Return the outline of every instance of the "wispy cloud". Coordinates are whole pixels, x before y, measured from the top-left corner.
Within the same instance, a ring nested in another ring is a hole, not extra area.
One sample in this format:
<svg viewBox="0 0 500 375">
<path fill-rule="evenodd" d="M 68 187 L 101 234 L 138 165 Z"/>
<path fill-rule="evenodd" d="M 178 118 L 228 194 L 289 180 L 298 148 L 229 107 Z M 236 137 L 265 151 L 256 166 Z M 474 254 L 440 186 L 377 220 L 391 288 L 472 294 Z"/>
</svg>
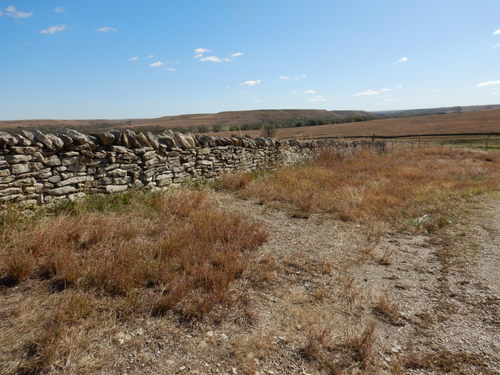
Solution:
<svg viewBox="0 0 500 375">
<path fill-rule="evenodd" d="M 117 32 L 117 29 L 113 27 L 106 26 L 104 27 L 103 27 L 96 29 L 96 31 L 101 33 L 110 32 Z"/>
<path fill-rule="evenodd" d="M 223 60 L 216 56 L 201 56 L 199 59 L 199 61 L 204 62 L 214 62 L 219 63 L 223 61 Z"/>
<path fill-rule="evenodd" d="M 146 57 L 152 59 L 156 57 L 156 55 L 155 54 L 151 54 Z"/>
<path fill-rule="evenodd" d="M 282 81 L 286 81 L 290 79 L 290 77 L 288 76 L 281 75 L 283 76 L 279 76 L 278 79 Z"/>
<path fill-rule="evenodd" d="M 53 12 L 60 14 L 66 13 L 65 12 L 65 10 L 61 7 L 57 7 L 53 9 Z"/>
<path fill-rule="evenodd" d="M 149 65 L 150 67 L 155 68 L 161 67 L 165 65 L 162 61 L 157 61 Z"/>
<path fill-rule="evenodd" d="M 56 33 L 68 30 L 68 27 L 65 25 L 54 25 L 56 26 L 51 26 L 45 29 L 41 30 L 40 29 L 40 33 L 45 34 L 56 34 Z"/>
<path fill-rule="evenodd" d="M 500 35 L 500 29 L 498 29 L 494 31 L 493 35 Z"/>
<path fill-rule="evenodd" d="M 241 83 L 241 86 L 256 86 L 262 83 L 262 81 L 260 80 L 248 80 Z"/>
<path fill-rule="evenodd" d="M 307 89 L 309 90 L 305 90 L 304 93 L 305 94 L 315 94 L 316 92 L 316 91 L 312 89 Z"/>
<path fill-rule="evenodd" d="M 297 75 L 295 78 L 296 80 L 303 79 L 307 78 L 307 75 L 305 74 L 299 74 L 301 75 Z"/>
<path fill-rule="evenodd" d="M 163 70 L 172 72 L 176 72 L 177 69 L 172 67 L 166 67 L 168 68 L 164 68 Z"/>
<path fill-rule="evenodd" d="M 491 48 L 499 48 L 500 47 L 500 43 L 494 45 L 493 44 Z"/>
<path fill-rule="evenodd" d="M 355 96 L 368 96 L 379 95 L 385 92 L 388 92 L 392 90 L 388 88 L 383 88 L 378 90 L 374 90 L 372 89 L 368 90 L 354 94 L 352 95 Z"/>
<path fill-rule="evenodd" d="M 201 62 L 213 62 L 215 63 L 228 62 L 232 61 L 233 58 L 236 58 L 245 55 L 241 52 L 236 52 L 231 54 L 230 57 L 223 58 L 213 55 L 208 55 L 208 56 L 205 54 L 213 52 L 212 50 L 205 48 L 197 48 L 192 51 L 195 53 L 194 58 Z"/>
<path fill-rule="evenodd" d="M 18 11 L 14 6 L 10 5 L 5 8 L 5 12 L 0 11 L 0 15 L 1 15 L 5 14 L 6 16 L 11 17 L 17 19 L 29 18 L 29 17 L 33 16 L 34 12 L 26 12 Z"/>
<path fill-rule="evenodd" d="M 197 48 L 193 51 L 197 54 L 203 54 L 207 53 L 212 52 L 211 50 L 204 48 Z"/>
<path fill-rule="evenodd" d="M 136 61 L 140 59 L 138 56 L 134 56 L 130 58 L 129 57 L 129 61 L 133 61 L 132 62 Z"/>
<path fill-rule="evenodd" d="M 398 65 L 396 64 L 404 63 L 409 61 L 409 58 L 407 57 L 401 57 L 401 58 L 394 62 L 393 65 Z"/>
<path fill-rule="evenodd" d="M 494 86 L 500 86 L 500 80 L 496 81 L 490 81 L 482 82 L 477 85 L 478 88 Z"/>
<path fill-rule="evenodd" d="M 317 103 L 322 102 L 326 102 L 330 100 L 321 95 L 317 95 L 307 100 L 307 102 Z"/>
</svg>

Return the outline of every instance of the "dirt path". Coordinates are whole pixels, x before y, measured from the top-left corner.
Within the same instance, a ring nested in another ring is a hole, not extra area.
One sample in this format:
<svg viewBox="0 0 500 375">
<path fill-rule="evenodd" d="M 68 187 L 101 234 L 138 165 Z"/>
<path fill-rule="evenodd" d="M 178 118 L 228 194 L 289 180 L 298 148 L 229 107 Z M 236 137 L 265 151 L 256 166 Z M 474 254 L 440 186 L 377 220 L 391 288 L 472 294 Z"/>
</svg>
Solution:
<svg viewBox="0 0 500 375">
<path fill-rule="evenodd" d="M 500 276 L 500 201 L 496 199 L 474 204 L 463 218 L 439 235 L 384 236 L 375 249 L 366 249 L 372 238 L 357 225 L 337 222 L 314 216 L 308 220 L 292 219 L 282 211 L 256 205 L 250 202 L 229 199 L 223 203 L 265 222 L 271 236 L 262 251 L 273 255 L 277 262 L 276 279 L 266 292 L 258 291 L 253 296 L 259 320 L 258 327 L 286 340 L 291 346 L 283 343 L 260 362 L 258 367 L 281 373 L 333 371 L 335 364 L 329 364 L 322 354 L 308 356 L 301 352 L 309 337 L 320 327 L 328 327 L 330 334 L 338 340 L 345 339 L 346 331 L 359 331 L 371 320 L 377 320 L 378 336 L 372 359 L 377 373 L 407 374 L 438 374 L 442 373 L 487 374 L 500 373 L 499 348 L 500 333 L 498 308 Z M 388 315 L 376 310 L 381 295 L 387 295 L 389 302 L 397 309 L 399 317 L 391 319 Z M 272 360 L 273 354 L 281 358 Z M 352 366 L 362 368 L 362 363 Z M 322 343 L 331 351 L 328 343 Z"/>
</svg>

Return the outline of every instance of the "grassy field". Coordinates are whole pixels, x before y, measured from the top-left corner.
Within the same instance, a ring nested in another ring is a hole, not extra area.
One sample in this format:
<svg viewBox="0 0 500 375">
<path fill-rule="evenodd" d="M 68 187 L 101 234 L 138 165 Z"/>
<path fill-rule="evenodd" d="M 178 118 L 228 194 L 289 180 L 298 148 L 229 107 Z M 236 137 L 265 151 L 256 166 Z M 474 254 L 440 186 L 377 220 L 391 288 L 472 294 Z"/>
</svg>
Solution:
<svg viewBox="0 0 500 375">
<path fill-rule="evenodd" d="M 474 112 L 425 116 L 376 120 L 355 123 L 323 125 L 308 127 L 276 129 L 276 136 L 283 138 L 296 138 L 303 139 L 316 138 L 366 136 L 394 136 L 428 134 L 474 133 L 500 132 L 500 110 L 492 110 L 494 111 Z M 261 132 L 257 130 L 243 131 L 240 133 L 255 137 L 260 136 Z M 216 135 L 227 136 L 235 132 L 210 133 Z"/>
<path fill-rule="evenodd" d="M 340 120 L 349 117 L 363 116 L 368 117 L 369 113 L 362 111 L 338 111 L 316 110 L 302 110 L 284 109 L 282 110 L 264 110 L 230 111 L 214 113 L 191 114 L 145 119 L 134 119 L 112 120 L 101 119 L 89 120 L 34 120 L 0 121 L 0 129 L 13 129 L 19 127 L 40 127 L 50 131 L 70 127 L 75 127 L 88 132 L 97 132 L 113 128 L 132 128 L 148 130 L 158 132 L 168 129 L 207 128 L 219 127 L 225 129 L 249 126 L 256 128 L 263 125 L 288 123 L 292 125 L 299 121 L 318 120 L 323 123 L 336 119 Z"/>
<path fill-rule="evenodd" d="M 292 215 L 296 217 L 308 217 L 314 212 L 324 212 L 341 220 L 365 222 L 389 223 L 407 228 L 421 220 L 422 225 L 429 230 L 434 230 L 444 225 L 456 202 L 469 196 L 497 189 L 500 184 L 500 159 L 492 154 L 478 154 L 473 151 L 456 149 L 452 150 L 439 147 L 425 147 L 418 151 L 404 150 L 396 150 L 391 153 L 378 154 L 372 151 L 362 151 L 351 157 L 326 152 L 318 156 L 313 164 L 288 167 L 271 174 L 265 174 L 256 179 L 246 173 L 223 176 L 219 181 L 220 188 L 238 192 L 243 198 L 255 198 L 265 204 L 274 204 L 280 202 L 287 204 Z"/>
</svg>

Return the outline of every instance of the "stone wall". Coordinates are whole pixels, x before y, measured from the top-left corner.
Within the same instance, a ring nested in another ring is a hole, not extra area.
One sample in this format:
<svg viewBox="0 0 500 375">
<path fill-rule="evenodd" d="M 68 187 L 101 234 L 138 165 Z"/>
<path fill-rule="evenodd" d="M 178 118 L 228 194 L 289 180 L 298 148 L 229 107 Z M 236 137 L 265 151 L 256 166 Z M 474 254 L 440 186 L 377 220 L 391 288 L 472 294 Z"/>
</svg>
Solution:
<svg viewBox="0 0 500 375">
<path fill-rule="evenodd" d="M 57 134 L 44 134 L 35 128 L 16 134 L 0 132 L 0 203 L 11 202 L 26 205 L 50 205 L 65 200 L 74 200 L 87 194 L 121 192 L 137 188 L 156 189 L 178 184 L 189 179 L 212 179 L 223 173 L 235 170 L 253 170 L 274 168 L 278 166 L 306 161 L 329 142 L 299 143 L 295 141 L 280 140 L 272 138 L 212 137 L 201 135 L 188 135 L 167 131 L 158 136 L 148 133 L 136 133 L 130 130 L 121 131 L 112 130 L 102 134 L 87 135 L 68 129 Z"/>
</svg>

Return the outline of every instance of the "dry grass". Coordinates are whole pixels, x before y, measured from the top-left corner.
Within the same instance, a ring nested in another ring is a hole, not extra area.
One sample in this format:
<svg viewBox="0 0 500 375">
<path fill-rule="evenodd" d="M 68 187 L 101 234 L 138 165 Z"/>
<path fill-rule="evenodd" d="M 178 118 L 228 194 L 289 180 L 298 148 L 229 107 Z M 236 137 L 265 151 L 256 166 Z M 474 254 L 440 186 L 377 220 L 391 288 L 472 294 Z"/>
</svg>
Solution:
<svg viewBox="0 0 500 375">
<path fill-rule="evenodd" d="M 34 285 L 49 296 L 58 295 L 57 303 L 48 307 L 48 313 L 35 325 L 28 325 L 23 329 L 34 330 L 27 341 L 10 350 L 0 345 L 0 361 L 6 360 L 11 356 L 24 358 L 16 370 L 22 373 L 39 373 L 44 371 L 63 355 L 61 342 L 70 328 L 91 316 L 96 319 L 106 311 L 120 320 L 134 317 L 171 314 L 184 321 L 212 317 L 217 320 L 235 300 L 230 295 L 230 285 L 236 279 L 240 278 L 251 262 L 250 253 L 266 240 L 268 233 L 258 224 L 246 219 L 239 214 L 221 210 L 207 192 L 184 189 L 179 189 L 164 193 L 150 194 L 137 193 L 120 196 L 90 198 L 86 201 L 68 205 L 53 212 L 40 212 L 29 218 L 22 219 L 14 211 L 6 212 L 2 218 L 2 246 L 0 250 L 0 277 L 4 287 L 18 285 Z M 7 351 L 7 358 L 1 356 Z"/>
<path fill-rule="evenodd" d="M 323 125 L 306 127 L 284 128 L 278 129 L 276 135 L 281 138 L 295 138 L 300 137 L 309 138 L 332 137 L 369 136 L 375 134 L 378 136 L 387 136 L 429 134 L 472 133 L 497 132 L 500 127 L 500 110 L 495 110 L 447 114 L 441 115 L 431 115 L 384 119 L 351 123 Z M 246 130 L 241 134 L 257 137 L 261 134 L 259 130 Z M 233 132 L 217 132 L 210 135 L 228 136 Z"/>
<path fill-rule="evenodd" d="M 314 325 L 309 328 L 306 334 L 306 341 L 302 348 L 303 354 L 310 360 L 315 362 L 321 370 L 325 370 L 331 374 L 337 374 L 346 373 L 349 369 L 352 373 L 356 373 L 355 369 L 365 372 L 369 372 L 375 361 L 374 357 L 376 340 L 376 328 L 374 322 L 369 322 L 362 331 L 356 332 L 349 332 L 339 335 L 334 335 L 331 328 L 323 325 Z"/>
<path fill-rule="evenodd" d="M 440 148 L 425 148 L 416 152 L 406 151 L 382 154 L 364 150 L 350 156 L 340 157 L 337 153 L 323 152 L 311 165 L 302 165 L 284 168 L 273 173 L 261 176 L 249 183 L 241 184 L 240 195 L 247 198 L 255 198 L 264 203 L 271 204 L 275 202 L 287 203 L 292 216 L 307 217 L 315 212 L 324 212 L 345 221 L 356 221 L 366 223 L 389 223 L 401 225 L 407 229 L 415 228 L 427 231 L 434 231 L 448 224 L 456 202 L 481 193 L 497 189 L 500 182 L 500 155 L 496 153 L 485 153 L 462 150 L 452 150 Z"/>
<path fill-rule="evenodd" d="M 384 320 L 393 325 L 402 325 L 399 309 L 398 305 L 396 303 L 392 302 L 390 298 L 387 293 L 381 293 L 375 302 L 374 312 Z"/>
<path fill-rule="evenodd" d="M 413 353 L 404 358 L 403 365 L 408 369 L 419 369 L 430 370 L 440 374 L 449 374 L 464 375 L 472 373 L 470 372 L 487 375 L 495 373 L 488 369 L 482 356 L 475 354 L 464 352 L 451 352 L 447 350 L 442 350 L 437 352 L 423 353 Z"/>
</svg>

